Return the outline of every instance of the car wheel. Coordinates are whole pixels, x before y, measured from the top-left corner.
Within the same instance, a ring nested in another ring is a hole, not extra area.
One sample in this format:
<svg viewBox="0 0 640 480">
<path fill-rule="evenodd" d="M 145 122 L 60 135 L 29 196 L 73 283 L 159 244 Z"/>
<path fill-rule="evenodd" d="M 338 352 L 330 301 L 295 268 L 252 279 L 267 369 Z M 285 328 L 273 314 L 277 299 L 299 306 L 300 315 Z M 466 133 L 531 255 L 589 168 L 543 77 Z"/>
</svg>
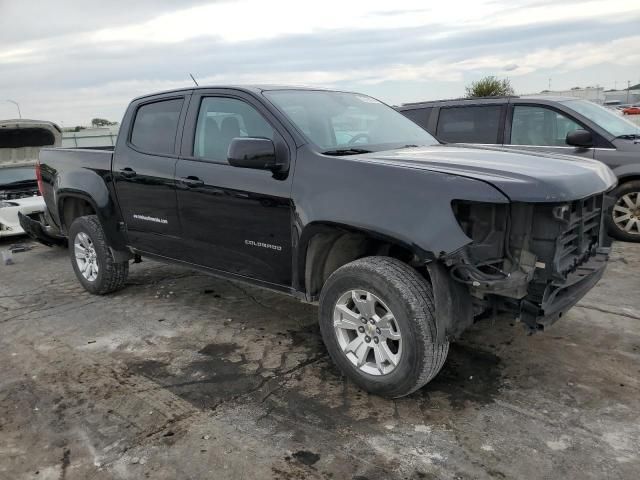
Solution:
<svg viewBox="0 0 640 480">
<path fill-rule="evenodd" d="M 618 186 L 611 194 L 614 198 L 614 204 L 607 216 L 607 223 L 609 234 L 616 239 L 631 242 L 640 242 L 640 181 L 637 180 L 624 183 Z"/>
<path fill-rule="evenodd" d="M 449 346 L 448 342 L 437 343 L 435 315 L 432 287 L 416 270 L 398 260 L 388 257 L 367 257 L 347 264 L 334 272 L 326 282 L 321 293 L 319 315 L 320 328 L 324 342 L 331 357 L 345 375 L 366 391 L 390 398 L 405 396 L 420 388 L 436 376 L 445 362 Z"/>
<path fill-rule="evenodd" d="M 116 262 L 111 251 L 106 243 L 103 230 L 96 216 L 91 215 L 76 218 L 69 229 L 69 241 L 71 262 L 77 278 L 86 290 L 94 294 L 102 295 L 119 289 L 124 286 L 128 273 L 129 266 L 128 261 Z"/>
</svg>

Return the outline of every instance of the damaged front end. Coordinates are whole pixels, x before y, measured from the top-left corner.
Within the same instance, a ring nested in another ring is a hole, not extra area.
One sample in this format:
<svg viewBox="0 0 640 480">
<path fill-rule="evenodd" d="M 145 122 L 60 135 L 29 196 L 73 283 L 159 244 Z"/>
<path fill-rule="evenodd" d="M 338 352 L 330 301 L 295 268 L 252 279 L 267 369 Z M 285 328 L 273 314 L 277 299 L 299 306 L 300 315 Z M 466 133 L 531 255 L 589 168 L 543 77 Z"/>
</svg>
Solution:
<svg viewBox="0 0 640 480">
<path fill-rule="evenodd" d="M 608 257 L 610 242 L 603 229 L 603 213 L 608 205 L 605 193 L 580 200 L 562 203 L 525 203 L 495 204 L 461 201 L 454 201 L 452 207 L 459 224 L 472 243 L 441 259 L 455 283 L 465 286 L 470 294 L 474 317 L 484 313 L 511 312 L 532 331 L 540 330 L 554 322 L 585 295 L 603 275 Z"/>
</svg>

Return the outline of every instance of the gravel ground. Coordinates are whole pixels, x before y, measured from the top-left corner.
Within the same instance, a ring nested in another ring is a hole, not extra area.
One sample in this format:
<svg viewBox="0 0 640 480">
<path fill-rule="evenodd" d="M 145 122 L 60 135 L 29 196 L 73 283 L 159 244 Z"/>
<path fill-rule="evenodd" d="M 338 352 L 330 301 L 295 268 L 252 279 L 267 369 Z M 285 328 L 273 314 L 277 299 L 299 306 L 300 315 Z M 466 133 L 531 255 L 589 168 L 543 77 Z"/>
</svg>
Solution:
<svg viewBox="0 0 640 480">
<path fill-rule="evenodd" d="M 452 349 L 444 369 L 433 382 L 409 397 L 391 402 L 359 391 L 332 366 L 321 343 L 316 321 L 317 309 L 281 295 L 148 260 L 132 267 L 126 290 L 100 298 L 84 292 L 74 277 L 66 250 L 39 246 L 14 256 L 15 265 L 0 266 L 0 479 L 269 479 L 429 479 L 514 478 L 637 479 L 640 466 L 640 245 L 617 243 L 606 277 L 577 307 L 545 333 L 529 336 L 508 318 L 475 324 Z"/>
</svg>

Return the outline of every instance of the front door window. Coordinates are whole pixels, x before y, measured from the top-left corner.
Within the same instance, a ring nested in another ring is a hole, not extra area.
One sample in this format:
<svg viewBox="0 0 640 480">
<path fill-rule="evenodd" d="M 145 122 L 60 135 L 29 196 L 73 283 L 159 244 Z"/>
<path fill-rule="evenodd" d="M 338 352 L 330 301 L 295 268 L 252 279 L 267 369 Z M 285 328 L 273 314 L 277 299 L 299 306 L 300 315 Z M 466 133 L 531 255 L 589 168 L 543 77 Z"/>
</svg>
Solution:
<svg viewBox="0 0 640 480">
<path fill-rule="evenodd" d="M 274 130 L 256 109 L 247 103 L 238 99 L 222 97 L 207 97 L 202 100 L 196 128 L 193 153 L 194 157 L 222 163 L 227 163 L 227 152 L 232 139 L 239 137 L 259 137 L 274 140 Z"/>
<path fill-rule="evenodd" d="M 535 106 L 514 106 L 511 132 L 511 145 L 518 145 L 547 146 L 567 146 L 566 141 L 567 134 L 578 129 L 583 129 L 583 127 L 566 116 L 554 110 L 548 108 Z"/>
</svg>

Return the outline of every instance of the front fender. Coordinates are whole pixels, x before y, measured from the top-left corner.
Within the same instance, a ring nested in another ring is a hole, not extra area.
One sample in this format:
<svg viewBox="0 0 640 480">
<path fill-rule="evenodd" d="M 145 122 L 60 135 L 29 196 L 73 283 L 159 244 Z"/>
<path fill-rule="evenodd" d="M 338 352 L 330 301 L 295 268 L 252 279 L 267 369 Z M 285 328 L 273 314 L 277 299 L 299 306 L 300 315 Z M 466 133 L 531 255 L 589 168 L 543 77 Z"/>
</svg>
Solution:
<svg viewBox="0 0 640 480">
<path fill-rule="evenodd" d="M 393 165 L 369 163 L 350 158 L 324 157 L 322 161 L 310 156 L 297 163 L 292 192 L 294 202 L 298 232 L 301 237 L 306 227 L 315 223 L 345 225 L 361 231 L 373 232 L 380 236 L 393 239 L 411 248 L 418 256 L 426 259 L 439 257 L 455 251 L 471 242 L 460 227 L 450 206 L 453 199 L 493 203 L 508 203 L 509 199 L 489 183 L 456 175 Z"/>
<path fill-rule="evenodd" d="M 618 179 L 618 184 L 624 183 L 626 181 L 632 178 L 637 180 L 640 175 L 640 163 L 635 163 L 633 164 L 625 164 L 613 169 L 613 173 L 615 174 Z"/>
</svg>

